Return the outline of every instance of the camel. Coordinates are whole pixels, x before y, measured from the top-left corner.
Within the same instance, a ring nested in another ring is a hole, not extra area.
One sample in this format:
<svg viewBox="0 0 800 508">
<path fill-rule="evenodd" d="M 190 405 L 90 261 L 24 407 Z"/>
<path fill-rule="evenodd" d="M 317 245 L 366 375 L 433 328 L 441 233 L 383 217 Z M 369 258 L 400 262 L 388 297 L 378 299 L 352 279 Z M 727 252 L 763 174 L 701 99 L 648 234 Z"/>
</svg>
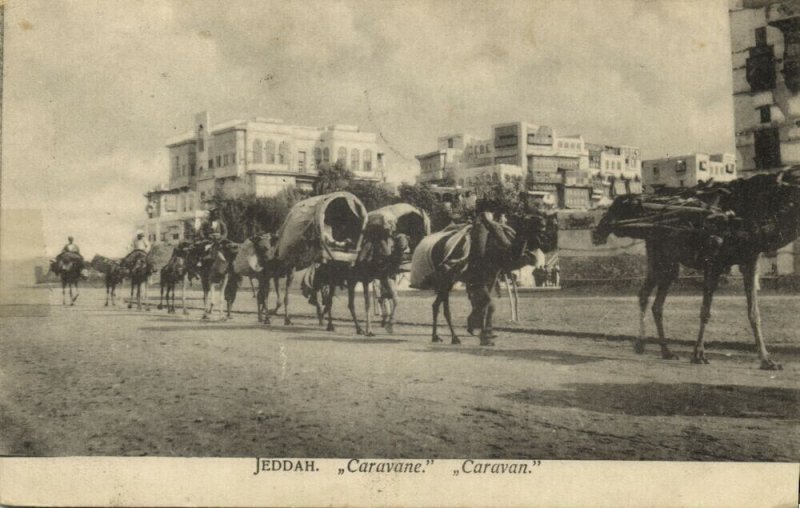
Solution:
<svg viewBox="0 0 800 508">
<path fill-rule="evenodd" d="M 651 292 L 656 288 L 656 295 L 652 310 L 658 334 L 662 359 L 678 359 L 668 347 L 663 324 L 663 309 L 669 288 L 679 274 L 679 264 L 703 271 L 703 298 L 700 313 L 700 327 L 690 362 L 697 364 L 709 364 L 705 354 L 704 333 L 711 314 L 712 299 L 720 277 L 734 265 L 738 265 L 743 277 L 749 319 L 761 363 L 760 368 L 766 370 L 779 370 L 783 367 L 770 358 L 762 335 L 757 297 L 757 261 L 761 253 L 779 249 L 800 236 L 800 165 L 774 174 L 762 174 L 725 183 L 710 184 L 684 191 L 682 195 L 697 197 L 706 203 L 723 211 L 728 215 L 716 214 L 715 218 L 725 220 L 721 234 L 708 230 L 709 224 L 694 229 L 656 228 L 646 235 L 647 273 L 639 295 L 640 331 L 634 345 L 635 352 L 644 353 L 644 328 L 646 309 Z M 637 217 L 639 209 L 633 201 L 618 198 L 602 218 L 593 234 L 593 243 L 603 243 L 619 221 Z"/>
<path fill-rule="evenodd" d="M 74 306 L 75 302 L 79 296 L 78 283 L 82 276 L 83 258 L 79 254 L 70 252 L 63 252 L 50 262 L 50 270 L 60 277 L 62 285 L 62 305 L 66 305 L 66 293 L 67 287 L 69 288 L 70 302 L 70 306 Z M 73 287 L 75 291 L 73 296 Z"/>
<path fill-rule="evenodd" d="M 112 306 L 116 306 L 116 287 L 123 283 L 126 274 L 119 261 L 115 260 L 96 254 L 90 263 L 91 267 L 99 272 L 104 274 L 104 279 L 106 291 L 106 298 L 104 306 L 108 306 L 110 299 Z"/>
<path fill-rule="evenodd" d="M 472 308 L 467 327 L 470 334 L 480 328 L 480 345 L 493 346 L 492 320 L 494 309 L 491 293 L 500 272 L 511 270 L 530 251 L 540 247 L 545 253 L 557 249 L 558 223 L 555 215 L 535 211 L 531 213 L 509 214 L 508 226 L 503 226 L 488 219 L 483 213 L 471 225 L 454 225 L 440 232 L 426 237 L 414 253 L 412 261 L 412 287 L 423 289 L 433 288 L 437 296 L 432 305 L 433 320 L 432 343 L 443 342 L 437 332 L 438 310 L 443 304 L 444 314 L 450 331 L 452 344 L 461 344 L 460 340 L 453 327 L 449 304 L 449 295 L 456 282 L 465 282 Z"/>
<path fill-rule="evenodd" d="M 203 242 L 197 242 L 187 249 L 187 280 L 197 277 L 201 282 L 204 298 L 204 311 L 202 319 L 207 320 L 212 317 L 215 303 L 220 314 L 220 320 L 230 319 L 232 307 L 238 290 L 239 277 L 234 268 L 234 264 L 240 245 L 223 240 L 215 243 Z M 220 300 L 224 297 L 226 301 L 226 313 L 224 318 L 222 315 L 222 308 Z"/>
<path fill-rule="evenodd" d="M 127 275 L 131 280 L 131 293 L 128 305 L 128 309 L 132 308 L 134 299 L 134 289 L 136 293 L 137 310 L 142 310 L 142 285 L 144 285 L 144 292 L 145 310 L 149 312 L 148 287 L 148 278 L 156 271 L 151 255 L 142 250 L 136 249 L 127 255 L 121 263 Z"/>
<path fill-rule="evenodd" d="M 317 314 L 321 325 L 325 314 L 328 318 L 327 331 L 335 331 L 332 321 L 332 304 L 336 288 L 346 288 L 348 292 L 348 307 L 358 335 L 373 336 L 370 313 L 370 284 L 377 279 L 382 287 L 386 289 L 391 303 L 391 311 L 387 316 L 384 325 L 388 333 L 393 333 L 394 316 L 397 306 L 396 288 L 394 278 L 399 271 L 404 258 L 409 250 L 409 240 L 407 235 L 400 233 L 379 237 L 371 237 L 367 234 L 354 264 L 350 266 L 331 264 L 318 264 L 309 273 L 311 279 L 304 284 L 310 292 L 310 300 L 317 308 Z M 364 329 L 361 328 L 355 309 L 355 294 L 358 283 L 362 284 L 366 319 Z M 324 308 L 320 309 L 320 300 Z"/>
<path fill-rule="evenodd" d="M 175 290 L 176 286 L 180 281 L 182 284 L 182 298 L 183 314 L 187 314 L 185 299 L 186 284 L 188 276 L 188 264 L 187 260 L 190 244 L 187 242 L 180 242 L 173 250 L 172 256 L 165 266 L 160 269 L 160 299 L 157 307 L 160 311 L 163 307 L 163 299 L 166 294 L 167 309 L 168 313 L 175 313 Z"/>
<path fill-rule="evenodd" d="M 258 277 L 259 285 L 257 297 L 258 321 L 267 325 L 271 324 L 270 315 L 276 315 L 281 307 L 280 290 L 280 282 L 282 278 L 286 279 L 284 299 L 284 307 L 288 302 L 288 290 L 293 278 L 294 269 L 278 260 L 276 254 L 278 236 L 273 233 L 265 233 L 254 238 L 253 243 L 261 270 Z M 274 286 L 276 297 L 276 306 L 273 310 L 268 310 L 268 299 L 271 286 Z"/>
</svg>

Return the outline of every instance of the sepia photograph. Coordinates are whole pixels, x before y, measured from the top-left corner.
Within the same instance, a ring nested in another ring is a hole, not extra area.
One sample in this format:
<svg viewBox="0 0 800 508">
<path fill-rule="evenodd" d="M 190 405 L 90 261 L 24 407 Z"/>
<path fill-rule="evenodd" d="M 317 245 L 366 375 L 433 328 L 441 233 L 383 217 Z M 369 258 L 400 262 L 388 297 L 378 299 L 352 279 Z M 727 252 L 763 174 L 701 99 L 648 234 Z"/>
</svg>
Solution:
<svg viewBox="0 0 800 508">
<path fill-rule="evenodd" d="M 761 472 L 789 470 L 788 492 L 765 488 L 742 506 L 792 506 L 796 501 L 800 440 L 800 0 L 279 1 L 275 0 L 8 0 L 2 3 L 0 238 L 0 504 L 81 504 L 84 498 L 52 496 L 32 476 L 38 466 L 100 471 L 125 463 L 153 474 L 170 459 L 231 459 L 242 482 L 283 481 L 327 494 L 338 478 L 372 482 L 370 497 L 263 497 L 234 505 L 509 505 L 533 505 L 533 488 L 518 479 L 595 468 L 605 460 L 629 475 L 661 468 L 759 465 Z M 410 491 L 433 492 L 437 477 L 451 497 L 385 498 L 396 484 Z M 117 498 L 100 497 L 96 505 L 147 505 L 120 485 Z M 223 501 L 188 496 L 161 499 L 165 506 Z M 578 494 L 566 487 L 562 505 L 580 506 Z"/>
</svg>

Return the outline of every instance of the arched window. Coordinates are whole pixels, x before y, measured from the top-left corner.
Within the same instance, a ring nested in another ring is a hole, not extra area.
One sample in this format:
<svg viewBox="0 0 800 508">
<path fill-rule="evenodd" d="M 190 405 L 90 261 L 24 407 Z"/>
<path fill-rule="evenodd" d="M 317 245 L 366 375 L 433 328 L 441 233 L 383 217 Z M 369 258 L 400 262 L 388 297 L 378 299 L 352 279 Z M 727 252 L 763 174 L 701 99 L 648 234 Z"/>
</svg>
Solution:
<svg viewBox="0 0 800 508">
<path fill-rule="evenodd" d="M 265 145 L 265 162 L 269 164 L 275 164 L 275 145 L 272 140 L 268 140 Z"/>
<path fill-rule="evenodd" d="M 351 152 L 351 170 L 356 171 L 360 170 L 359 162 L 359 158 L 360 154 L 358 149 L 352 149 Z"/>
<path fill-rule="evenodd" d="M 337 162 L 342 162 L 340 163 L 346 164 L 347 160 L 347 150 L 345 147 L 341 147 L 338 149 L 337 156 Z"/>
<path fill-rule="evenodd" d="M 322 153 L 321 149 L 317 147 L 317 148 L 314 149 L 314 157 L 316 165 L 319 165 L 322 161 Z"/>
<path fill-rule="evenodd" d="M 253 163 L 263 163 L 263 151 L 262 142 L 259 140 L 255 140 L 253 143 Z"/>
<path fill-rule="evenodd" d="M 323 150 L 323 162 L 328 163 L 329 163 L 330 159 L 330 151 L 328 147 L 325 147 Z"/>
<path fill-rule="evenodd" d="M 284 141 L 280 143 L 279 148 L 279 164 L 288 164 L 289 154 L 289 148 L 288 143 Z"/>
<path fill-rule="evenodd" d="M 363 155 L 363 171 L 367 172 L 372 171 L 372 151 L 370 150 L 364 150 Z"/>
</svg>

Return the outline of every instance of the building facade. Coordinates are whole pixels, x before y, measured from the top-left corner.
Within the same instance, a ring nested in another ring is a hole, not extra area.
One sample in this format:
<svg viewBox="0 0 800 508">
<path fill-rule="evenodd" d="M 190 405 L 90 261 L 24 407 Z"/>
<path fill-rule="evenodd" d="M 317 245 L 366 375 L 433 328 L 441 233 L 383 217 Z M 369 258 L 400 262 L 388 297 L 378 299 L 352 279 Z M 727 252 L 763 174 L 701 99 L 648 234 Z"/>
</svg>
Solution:
<svg viewBox="0 0 800 508">
<path fill-rule="evenodd" d="M 740 174 L 774 171 L 782 167 L 800 163 L 800 52 L 800 0 L 767 1 L 763 0 L 732 0 L 730 13 L 737 161 Z"/>
<path fill-rule="evenodd" d="M 561 208 L 588 209 L 618 194 L 641 192 L 641 162 L 639 148 L 630 146 L 613 146 L 587 143 L 580 135 L 561 136 L 548 126 L 538 126 L 524 121 L 492 125 L 492 137 L 484 138 L 462 133 L 439 137 L 437 150 L 416 156 L 421 168 L 417 182 L 456 187 L 468 191 L 480 183 L 519 180 L 525 181 L 527 187 Z"/>
<path fill-rule="evenodd" d="M 288 125 L 277 119 L 255 118 L 248 120 L 235 120 L 212 126 L 209 113 L 195 114 L 194 130 L 168 140 L 166 146 L 169 151 L 169 182 L 146 193 L 148 218 L 139 226 L 152 242 L 177 242 L 189 236 L 200 224 L 206 214 L 206 206 L 217 191 L 229 196 L 243 195 L 272 196 L 291 185 L 308 191 L 312 188 L 319 167 L 340 162 L 351 171 L 357 179 L 379 182 L 384 180 L 384 160 L 375 133 L 361 132 L 357 126 L 333 125 L 325 128 Z"/>
<path fill-rule="evenodd" d="M 715 154 L 695 153 L 686 155 L 647 160 L 642 162 L 642 181 L 645 193 L 652 193 L 661 188 L 670 188 L 689 187 L 712 180 L 717 182 L 737 179 L 736 156 L 732 154 Z"/>
</svg>

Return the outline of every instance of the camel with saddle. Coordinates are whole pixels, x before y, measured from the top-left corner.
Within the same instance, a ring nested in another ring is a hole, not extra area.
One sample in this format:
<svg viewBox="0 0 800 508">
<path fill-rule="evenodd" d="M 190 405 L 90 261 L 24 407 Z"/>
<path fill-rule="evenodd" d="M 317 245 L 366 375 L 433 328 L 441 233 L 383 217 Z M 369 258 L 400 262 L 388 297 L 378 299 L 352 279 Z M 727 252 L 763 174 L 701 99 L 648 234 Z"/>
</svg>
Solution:
<svg viewBox="0 0 800 508">
<path fill-rule="evenodd" d="M 49 270 L 56 274 L 60 278 L 62 286 L 62 304 L 66 305 L 66 299 L 67 287 L 69 291 L 70 303 L 72 307 L 79 296 L 78 283 L 85 274 L 84 269 L 84 259 L 79 253 L 75 252 L 63 251 L 55 259 L 51 260 Z"/>
<path fill-rule="evenodd" d="M 437 332 L 438 313 L 441 305 L 450 331 L 452 344 L 461 344 L 460 340 L 453 327 L 449 304 L 449 295 L 457 281 L 465 283 L 472 310 L 467 321 L 467 330 L 471 334 L 480 329 L 480 345 L 493 346 L 493 322 L 494 305 L 491 294 L 499 275 L 519 266 L 522 259 L 530 259 L 532 250 L 540 249 L 546 253 L 557 249 L 558 223 L 555 213 L 546 213 L 535 209 L 527 210 L 508 211 L 508 221 L 505 225 L 494 221 L 490 213 L 482 210 L 471 224 L 455 224 L 424 238 L 413 254 L 411 269 L 411 287 L 419 289 L 434 289 L 436 296 L 432 308 L 433 319 L 432 342 L 443 342 Z"/>
<path fill-rule="evenodd" d="M 328 315 L 328 330 L 333 330 L 331 314 L 332 303 L 336 288 L 342 287 L 348 290 L 348 305 L 357 333 L 373 337 L 370 309 L 370 288 L 375 280 L 387 308 L 383 308 L 382 323 L 388 333 L 393 333 L 394 318 L 398 303 L 396 285 L 396 278 L 399 273 L 408 272 L 412 251 L 430 231 L 430 221 L 426 212 L 408 204 L 400 203 L 380 208 L 369 213 L 360 248 L 354 262 L 348 266 L 331 268 L 318 264 L 307 271 L 301 284 L 305 293 L 317 309 L 317 315 L 322 325 L 323 316 Z M 365 311 L 365 329 L 361 328 L 355 308 L 355 294 L 358 283 L 362 285 Z"/>
<path fill-rule="evenodd" d="M 639 294 L 640 332 L 634 348 L 638 354 L 644 351 L 644 321 L 649 297 L 654 288 L 657 293 L 652 308 L 663 359 L 676 359 L 676 355 L 669 350 L 663 324 L 663 308 L 669 288 L 679 274 L 679 264 L 703 271 L 703 298 L 700 313 L 700 327 L 691 359 L 692 363 L 707 364 L 704 343 L 706 326 L 710 318 L 712 299 L 720 277 L 737 264 L 743 277 L 749 319 L 761 363 L 760 368 L 767 370 L 782 369 L 779 364 L 770 359 L 762 334 L 757 297 L 758 278 L 757 261 L 762 252 L 774 251 L 797 239 L 800 234 L 800 165 L 772 174 L 760 174 L 723 183 L 709 183 L 652 196 L 624 196 L 616 198 L 593 232 L 594 244 L 604 243 L 610 234 L 642 239 L 646 241 L 647 273 Z"/>
<path fill-rule="evenodd" d="M 112 306 L 116 306 L 116 287 L 124 282 L 126 276 L 126 272 L 121 265 L 120 260 L 106 257 L 98 254 L 94 256 L 89 265 L 95 270 L 104 275 L 104 281 L 106 292 L 105 306 L 108 306 L 110 301 Z"/>
<path fill-rule="evenodd" d="M 339 191 L 302 200 L 293 206 L 274 238 L 270 236 L 269 245 L 263 245 L 259 252 L 262 256 L 261 265 L 264 269 L 262 280 L 285 279 L 284 299 L 283 304 L 285 325 L 291 325 L 289 301 L 289 290 L 296 271 L 315 268 L 315 289 L 326 286 L 332 289 L 346 284 L 340 276 L 355 263 L 362 244 L 362 236 L 367 220 L 367 211 L 359 199 L 349 192 Z M 262 293 L 266 307 L 269 292 L 267 284 Z M 334 329 L 329 315 L 328 329 Z M 269 323 L 269 314 L 265 314 L 265 323 Z"/>
</svg>

